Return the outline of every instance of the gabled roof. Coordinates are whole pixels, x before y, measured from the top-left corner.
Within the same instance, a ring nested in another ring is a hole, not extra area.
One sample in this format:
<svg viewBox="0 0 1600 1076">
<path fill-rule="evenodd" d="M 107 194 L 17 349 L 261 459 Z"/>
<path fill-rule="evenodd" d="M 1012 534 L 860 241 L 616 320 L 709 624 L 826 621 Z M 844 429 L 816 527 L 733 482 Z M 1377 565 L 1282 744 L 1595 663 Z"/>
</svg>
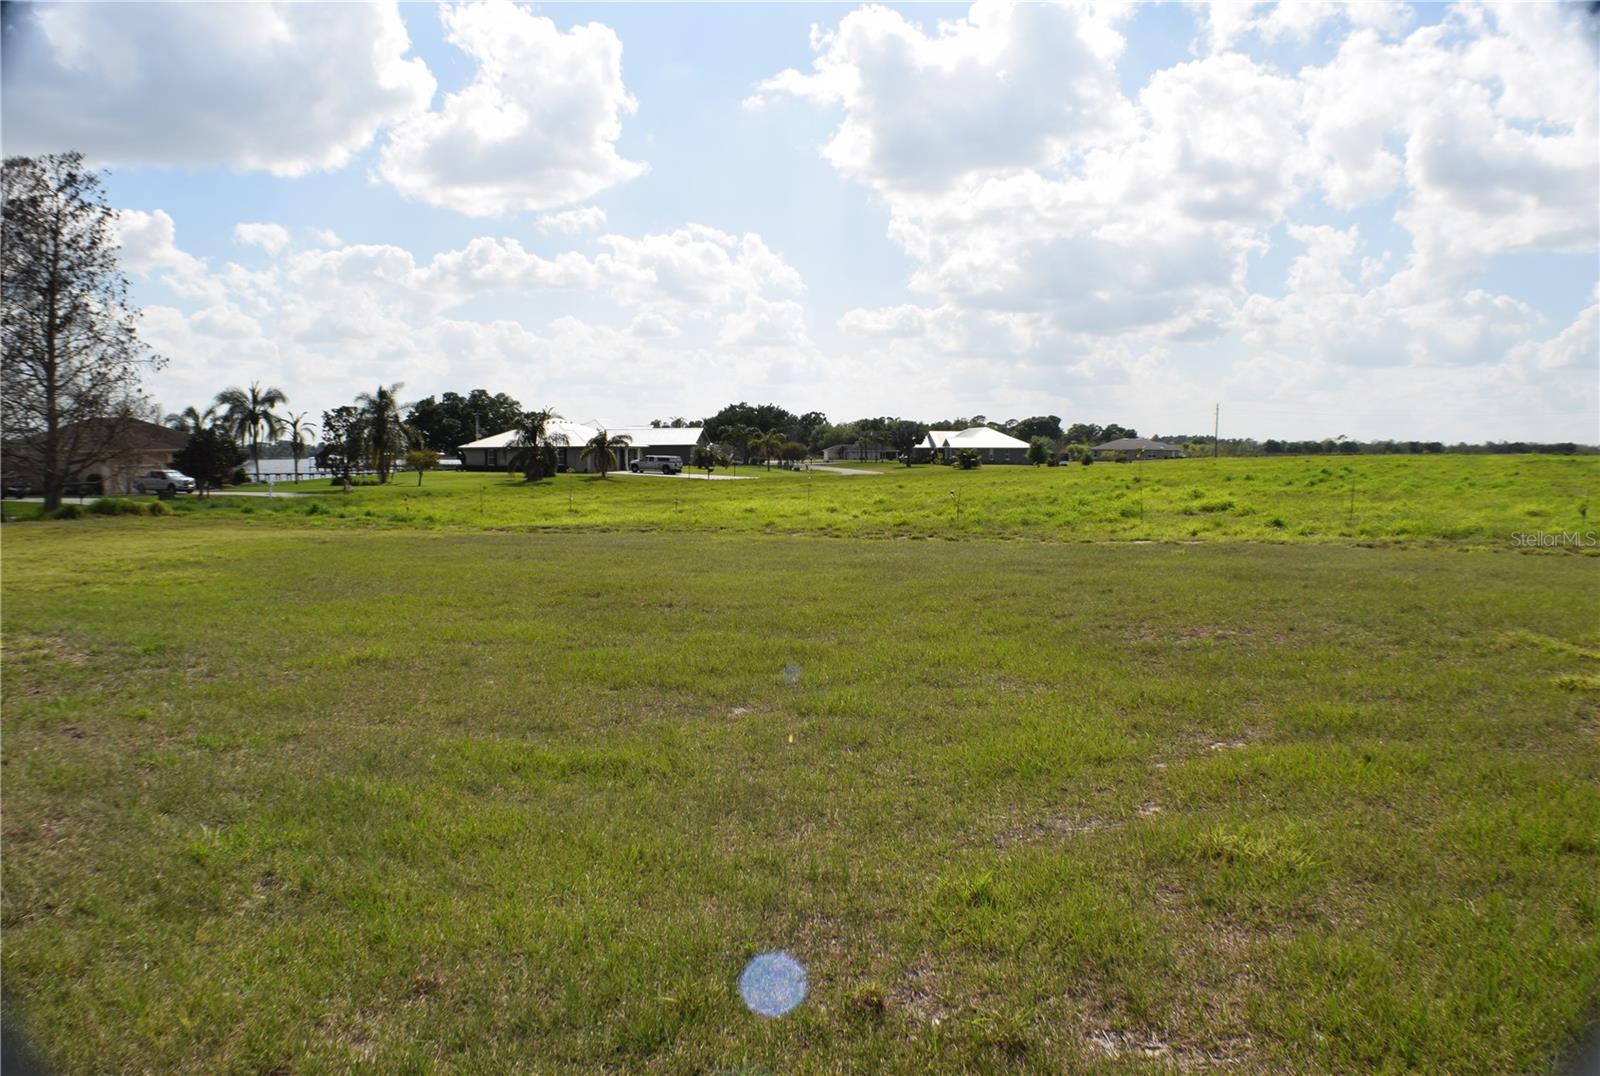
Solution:
<svg viewBox="0 0 1600 1076">
<path fill-rule="evenodd" d="M 1094 451 L 1120 451 L 1125 452 L 1148 451 L 1179 451 L 1175 446 L 1146 438 L 1135 438 L 1118 439 L 1094 446 Z"/>
<path fill-rule="evenodd" d="M 1028 443 L 988 427 L 971 427 L 961 431 L 945 430 L 929 430 L 927 446 L 937 450 L 946 447 L 957 450 L 965 448 L 989 450 L 996 449 L 1027 449 Z"/>
</svg>

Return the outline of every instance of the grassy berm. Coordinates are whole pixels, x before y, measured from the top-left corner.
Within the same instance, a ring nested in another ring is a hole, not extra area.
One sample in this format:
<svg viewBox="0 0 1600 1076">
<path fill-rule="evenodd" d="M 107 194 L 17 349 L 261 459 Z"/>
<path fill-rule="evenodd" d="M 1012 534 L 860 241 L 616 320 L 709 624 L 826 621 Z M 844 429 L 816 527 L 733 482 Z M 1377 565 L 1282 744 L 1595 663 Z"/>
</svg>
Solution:
<svg viewBox="0 0 1600 1076">
<path fill-rule="evenodd" d="M 554 533 L 334 517 L 288 502 L 162 518 L 102 517 L 4 527 L 1 687 L 3 973 L 9 1018 L 54 1071 L 978 1071 L 1541 1072 L 1558 1065 L 1600 1007 L 1600 557 L 1518 552 L 1484 538 L 1258 543 L 865 540 L 601 524 Z M 782 948 L 807 967 L 807 1001 L 778 1020 L 746 1011 L 735 982 L 752 955 Z M 662 497 L 668 479 L 573 480 L 574 489 Z M 890 497 L 892 476 L 835 479 L 833 497 Z M 1519 486 L 1470 510 L 1500 522 L 1526 511 Z M 996 484 L 1048 481 L 1048 473 L 994 470 Z M 399 487 L 325 503 L 385 505 Z M 693 484 L 706 497 L 761 485 Z"/>
</svg>

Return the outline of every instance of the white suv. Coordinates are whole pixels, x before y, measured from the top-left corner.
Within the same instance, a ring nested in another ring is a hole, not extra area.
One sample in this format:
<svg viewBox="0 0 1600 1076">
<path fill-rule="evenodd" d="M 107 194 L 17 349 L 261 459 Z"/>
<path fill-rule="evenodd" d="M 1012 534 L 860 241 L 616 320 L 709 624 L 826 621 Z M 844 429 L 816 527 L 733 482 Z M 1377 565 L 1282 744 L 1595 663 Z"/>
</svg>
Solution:
<svg viewBox="0 0 1600 1076">
<path fill-rule="evenodd" d="M 172 492 L 193 492 L 197 486 L 194 479 L 177 470 L 165 469 L 150 471 L 137 477 L 134 481 L 135 489 L 141 493 L 147 493 L 167 491 Z"/>
<path fill-rule="evenodd" d="M 652 472 L 657 472 L 668 475 L 674 475 L 680 473 L 684 467 L 680 456 L 672 455 L 648 455 L 629 464 L 629 469 L 635 473 Z"/>
</svg>

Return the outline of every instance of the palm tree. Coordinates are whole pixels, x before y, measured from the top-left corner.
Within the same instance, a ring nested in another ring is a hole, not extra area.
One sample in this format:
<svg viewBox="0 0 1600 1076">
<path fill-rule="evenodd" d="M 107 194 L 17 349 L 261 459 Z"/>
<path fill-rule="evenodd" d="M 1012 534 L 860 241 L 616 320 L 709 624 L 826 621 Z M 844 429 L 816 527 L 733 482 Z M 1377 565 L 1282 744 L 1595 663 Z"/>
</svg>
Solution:
<svg viewBox="0 0 1600 1076">
<path fill-rule="evenodd" d="M 615 468 L 617 461 L 616 452 L 626 448 L 631 444 L 631 438 L 626 435 L 612 436 L 602 427 L 584 446 L 581 455 L 583 461 L 593 460 L 598 467 L 601 477 L 605 478 L 609 470 Z"/>
<path fill-rule="evenodd" d="M 720 443 L 738 451 L 739 458 L 743 460 L 747 457 L 754 439 L 760 436 L 760 431 L 753 427 L 736 424 L 732 424 L 721 428 L 719 439 Z"/>
<path fill-rule="evenodd" d="M 306 421 L 306 411 L 298 414 L 288 413 L 286 424 L 289 436 L 294 463 L 294 482 L 299 483 L 299 463 L 304 453 L 304 449 L 309 447 L 307 437 L 314 438 L 318 435 L 317 426 Z"/>
<path fill-rule="evenodd" d="M 549 407 L 524 413 L 516 431 L 516 435 L 510 445 L 511 452 L 508 458 L 508 466 L 523 471 L 526 481 L 533 482 L 554 473 L 556 463 L 555 446 L 566 444 L 567 438 L 564 434 L 549 432 L 549 423 L 562 419 L 558 413 Z"/>
<path fill-rule="evenodd" d="M 760 450 L 767 470 L 770 471 L 771 459 L 780 454 L 788 439 L 783 432 L 778 430 L 772 430 L 756 439 L 756 445 Z"/>
<path fill-rule="evenodd" d="M 280 437 L 284 427 L 283 419 L 275 413 L 274 407 L 287 404 L 287 395 L 277 387 L 263 389 L 256 382 L 252 382 L 248 390 L 231 387 L 217 394 L 214 406 L 223 409 L 222 424 L 230 435 L 249 444 L 257 482 L 260 482 L 259 459 L 259 444 L 262 433 L 273 439 Z"/>
<path fill-rule="evenodd" d="M 216 424 L 218 417 L 216 406 L 209 406 L 203 413 L 192 405 L 184 408 L 182 412 L 171 413 L 165 416 L 163 423 L 170 428 L 192 434 L 210 428 Z"/>
<path fill-rule="evenodd" d="M 356 398 L 356 403 L 362 414 L 380 483 L 387 483 L 392 462 L 407 448 L 409 431 L 401 419 L 397 395 L 404 383 L 396 382 L 386 387 L 380 386 L 375 393 L 359 393 Z"/>
</svg>

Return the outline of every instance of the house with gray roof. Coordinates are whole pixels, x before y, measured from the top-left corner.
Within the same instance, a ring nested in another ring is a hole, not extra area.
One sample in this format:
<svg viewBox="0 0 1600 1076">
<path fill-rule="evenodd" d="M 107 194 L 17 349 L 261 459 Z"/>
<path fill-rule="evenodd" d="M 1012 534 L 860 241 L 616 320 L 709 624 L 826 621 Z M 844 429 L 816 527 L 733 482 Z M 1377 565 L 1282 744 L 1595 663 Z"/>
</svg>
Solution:
<svg viewBox="0 0 1600 1076">
<path fill-rule="evenodd" d="M 1183 452 L 1175 446 L 1146 438 L 1119 438 L 1093 447 L 1092 454 L 1097 459 L 1115 458 L 1170 459 L 1182 458 Z"/>
</svg>

